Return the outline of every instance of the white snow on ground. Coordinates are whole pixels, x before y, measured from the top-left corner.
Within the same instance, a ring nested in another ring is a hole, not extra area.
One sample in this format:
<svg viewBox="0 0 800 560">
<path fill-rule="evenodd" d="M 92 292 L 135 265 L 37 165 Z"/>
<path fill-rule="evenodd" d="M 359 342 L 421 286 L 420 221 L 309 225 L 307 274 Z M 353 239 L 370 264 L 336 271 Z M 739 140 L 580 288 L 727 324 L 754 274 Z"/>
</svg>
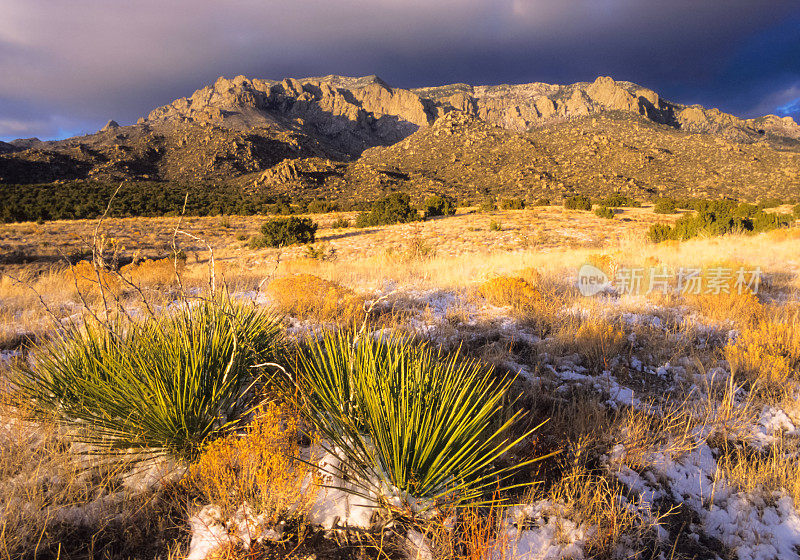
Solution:
<svg viewBox="0 0 800 560">
<path fill-rule="evenodd" d="M 248 504 L 243 504 L 234 513 L 230 519 L 225 519 L 220 509 L 213 505 L 207 505 L 189 519 L 192 536 L 187 560 L 202 560 L 210 556 L 221 547 L 236 546 L 249 550 L 253 542 L 262 542 L 266 540 L 276 541 L 281 539 L 283 534 L 283 524 L 272 528 L 268 523 L 265 515 L 257 515 Z"/>
<path fill-rule="evenodd" d="M 378 508 L 377 496 L 370 493 L 369 498 L 352 495 L 353 490 L 364 494 L 364 489 L 359 489 L 351 482 L 343 480 L 339 474 L 346 471 L 346 467 L 333 453 L 326 453 L 319 461 L 320 469 L 322 473 L 322 487 L 319 491 L 309 514 L 309 521 L 326 529 L 331 529 L 338 526 L 345 526 L 363 528 L 369 528 L 374 515 Z"/>
<path fill-rule="evenodd" d="M 514 520 L 506 530 L 493 553 L 493 560 L 533 560 L 580 559 L 584 558 L 584 542 L 591 534 L 592 530 L 577 524 L 568 518 L 565 506 L 545 500 L 541 500 L 532 504 L 513 508 L 508 517 Z"/>
<path fill-rule="evenodd" d="M 762 448 L 773 444 L 778 440 L 779 436 L 785 435 L 792 436 L 800 436 L 800 429 L 796 428 L 793 423 L 785 412 L 779 408 L 772 406 L 765 406 L 762 411 L 756 423 L 751 429 L 752 443 L 758 447 Z"/>
<path fill-rule="evenodd" d="M 617 469 L 617 477 L 633 491 L 642 495 L 642 499 L 654 501 L 663 498 L 687 505 L 697 513 L 702 527 L 689 527 L 690 531 L 696 533 L 698 529 L 710 536 L 718 539 L 727 547 L 735 551 L 739 560 L 767 560 L 799 558 L 796 546 L 800 548 L 800 517 L 791 498 L 783 492 L 761 493 L 747 493 L 737 490 L 720 477 L 716 460 L 711 449 L 704 442 L 693 451 L 678 458 L 673 458 L 661 453 L 652 455 L 647 472 L 641 475 L 622 465 L 614 465 L 615 457 L 611 458 L 612 467 Z"/>
</svg>

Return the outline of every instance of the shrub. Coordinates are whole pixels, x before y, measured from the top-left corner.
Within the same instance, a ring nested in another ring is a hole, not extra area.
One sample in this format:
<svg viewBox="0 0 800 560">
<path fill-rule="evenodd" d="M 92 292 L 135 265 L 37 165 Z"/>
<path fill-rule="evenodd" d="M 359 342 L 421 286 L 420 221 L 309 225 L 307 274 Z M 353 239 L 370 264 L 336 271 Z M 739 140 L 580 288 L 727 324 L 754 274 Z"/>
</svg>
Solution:
<svg viewBox="0 0 800 560">
<path fill-rule="evenodd" d="M 497 206 L 493 198 L 485 198 L 481 203 L 479 209 L 484 212 L 489 212 L 497 210 Z"/>
<path fill-rule="evenodd" d="M 491 279 L 483 283 L 479 289 L 479 293 L 491 304 L 497 306 L 510 306 L 513 308 L 520 308 L 530 304 L 532 300 L 539 299 L 542 297 L 538 290 L 529 282 L 520 277 L 512 277 L 500 276 Z"/>
<path fill-rule="evenodd" d="M 671 198 L 659 198 L 656 202 L 654 208 L 654 213 L 663 214 L 673 214 L 677 212 L 676 203 L 675 199 Z"/>
<path fill-rule="evenodd" d="M 169 257 L 155 260 L 147 259 L 136 264 L 125 265 L 121 268 L 120 273 L 124 276 L 131 282 L 138 285 L 150 285 L 167 286 L 177 283 L 176 272 L 179 274 L 185 270 L 186 258 L 176 260 Z"/>
<path fill-rule="evenodd" d="M 592 207 L 592 203 L 588 197 L 578 195 L 566 198 L 564 202 L 564 208 L 574 210 L 582 210 L 589 211 Z"/>
<path fill-rule="evenodd" d="M 489 226 L 489 230 L 492 231 L 501 231 L 502 229 L 502 224 L 499 222 L 495 220 L 491 220 Z"/>
<path fill-rule="evenodd" d="M 324 200 L 314 200 L 309 202 L 305 210 L 309 213 L 327 213 L 332 212 L 337 210 L 337 205 L 328 201 Z"/>
<path fill-rule="evenodd" d="M 611 208 L 618 207 L 640 207 L 642 203 L 637 200 L 621 193 L 617 192 L 597 201 L 597 204 Z"/>
<path fill-rule="evenodd" d="M 778 198 L 771 197 L 761 201 L 758 205 L 761 209 L 774 208 L 783 205 L 784 201 Z"/>
<path fill-rule="evenodd" d="M 500 208 L 504 210 L 520 210 L 525 208 L 525 203 L 522 199 L 516 198 L 502 199 L 500 203 Z"/>
<path fill-rule="evenodd" d="M 312 319 L 323 322 L 336 322 L 342 324 L 353 324 L 362 322 L 365 317 L 364 304 L 364 299 L 350 289 L 333 282 L 308 274 L 300 274 L 274 279 L 267 287 L 267 292 L 273 302 L 281 312 L 302 319 Z"/>
<path fill-rule="evenodd" d="M 789 225 L 791 220 L 787 214 L 767 213 L 757 206 L 750 204 L 739 204 L 734 201 L 723 200 L 721 201 L 700 201 L 692 204 L 699 210 L 694 214 L 687 214 L 679 218 L 672 227 L 661 224 L 652 225 L 648 234 L 652 241 L 657 242 L 668 239 L 685 240 L 700 235 L 716 236 L 734 232 L 753 233 L 768 231 Z"/>
<path fill-rule="evenodd" d="M 337 218 L 331 225 L 332 230 L 333 229 L 341 229 L 350 227 L 350 221 L 347 219 L 341 218 Z"/>
<path fill-rule="evenodd" d="M 287 413 L 271 402 L 258 407 L 253 420 L 246 428 L 243 434 L 232 434 L 208 444 L 199 459 L 190 469 L 183 483 L 203 496 L 205 502 L 220 508 L 223 519 L 231 519 L 245 503 L 258 516 L 273 518 L 284 516 L 290 511 L 295 515 L 300 515 L 309 509 L 316 495 L 314 485 L 306 485 L 306 478 L 311 479 L 311 467 L 295 458 L 300 457 L 300 426 L 296 415 Z"/>
<path fill-rule="evenodd" d="M 536 199 L 533 205 L 536 206 L 549 206 L 551 203 L 550 199 L 545 197 L 541 197 L 541 198 Z"/>
<path fill-rule="evenodd" d="M 446 195 L 434 195 L 429 197 L 424 201 L 422 209 L 425 218 L 431 217 L 456 215 L 456 200 Z"/>
<path fill-rule="evenodd" d="M 613 209 L 605 206 L 601 206 L 595 209 L 595 214 L 599 217 L 608 219 L 612 219 L 615 217 L 615 213 Z"/>
<path fill-rule="evenodd" d="M 799 203 L 793 207 L 793 213 L 794 217 L 800 219 L 800 203 Z"/>
<path fill-rule="evenodd" d="M 113 272 L 101 267 L 96 267 L 88 260 L 81 260 L 61 273 L 66 280 L 81 294 L 89 300 L 100 297 L 101 293 L 101 289 L 109 294 L 118 295 L 122 292 L 122 282 Z"/>
<path fill-rule="evenodd" d="M 511 471 L 494 466 L 496 461 L 534 430 L 527 431 L 513 440 L 509 430 L 520 417 L 520 413 L 505 413 L 513 379 L 501 380 L 479 363 L 456 354 L 445 355 L 427 346 L 419 346 L 400 336 L 359 338 L 357 345 L 352 336 L 341 332 L 325 334 L 299 351 L 296 386 L 303 398 L 300 409 L 320 433 L 323 449 L 337 458 L 326 474 L 352 483 L 348 491 L 365 498 L 377 496 L 381 506 L 398 518 L 422 517 L 432 508 L 474 503 L 498 488 Z M 515 470 L 534 461 L 516 461 Z"/>
<path fill-rule="evenodd" d="M 151 450 L 189 461 L 195 459 L 204 445 L 237 424 L 250 407 L 250 390 L 260 375 L 255 365 L 275 361 L 282 334 L 278 320 L 254 306 L 220 300 L 204 302 L 161 319 L 152 318 L 138 323 L 120 321 L 103 325 L 89 323 L 83 328 L 74 327 L 56 335 L 52 342 L 35 348 L 35 362 L 21 364 L 14 377 L 22 392 L 34 405 L 37 413 L 58 419 L 77 428 L 76 437 L 104 451 L 125 450 Z"/>
<path fill-rule="evenodd" d="M 318 225 L 309 218 L 300 218 L 292 216 L 288 218 L 270 219 L 261 226 L 260 234 L 256 236 L 252 239 L 250 244 L 251 248 L 275 247 L 281 247 L 299 243 L 310 243 L 314 242 Z"/>
<path fill-rule="evenodd" d="M 356 220 L 356 227 L 366 227 L 399 223 L 405 223 L 419 219 L 418 212 L 410 206 L 410 198 L 408 194 L 404 193 L 393 193 L 373 203 L 370 211 L 359 214 Z"/>
</svg>

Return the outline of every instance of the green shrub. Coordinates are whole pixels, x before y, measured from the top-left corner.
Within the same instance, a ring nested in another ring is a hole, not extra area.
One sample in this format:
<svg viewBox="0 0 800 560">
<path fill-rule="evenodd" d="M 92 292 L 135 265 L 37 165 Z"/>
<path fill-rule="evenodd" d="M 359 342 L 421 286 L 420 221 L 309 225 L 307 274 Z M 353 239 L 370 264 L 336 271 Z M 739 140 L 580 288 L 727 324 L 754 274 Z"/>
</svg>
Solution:
<svg viewBox="0 0 800 560">
<path fill-rule="evenodd" d="M 753 233 L 767 231 L 782 227 L 787 227 L 791 223 L 791 218 L 788 214 L 767 213 L 757 206 L 750 204 L 739 204 L 733 201 L 723 200 L 721 201 L 706 201 L 692 202 L 697 207 L 701 209 L 694 214 L 687 214 L 679 218 L 672 227 L 660 224 L 651 226 L 649 236 L 652 241 L 658 242 L 667 239 L 685 240 L 700 235 L 716 236 L 734 232 Z"/>
<path fill-rule="evenodd" d="M 595 202 L 601 206 L 604 206 L 609 208 L 620 207 L 640 207 L 642 203 L 633 198 L 618 192 L 617 192 Z"/>
<path fill-rule="evenodd" d="M 572 210 L 583 210 L 588 211 L 592 209 L 592 204 L 589 198 L 585 196 L 578 195 L 566 198 L 564 202 L 564 208 Z"/>
<path fill-rule="evenodd" d="M 306 205 L 305 211 L 309 213 L 327 213 L 335 211 L 338 209 L 337 205 L 325 200 L 313 200 Z"/>
<path fill-rule="evenodd" d="M 332 230 L 333 229 L 338 229 L 347 228 L 351 225 L 349 220 L 347 219 L 341 218 L 337 218 L 331 225 Z"/>
<path fill-rule="evenodd" d="M 648 236 L 651 241 L 655 243 L 659 243 L 670 239 L 674 239 L 674 229 L 666 224 L 657 224 L 659 223 L 651 225 L 648 232 Z"/>
<path fill-rule="evenodd" d="M 373 203 L 371 210 L 359 214 L 356 220 L 355 227 L 366 227 L 399 223 L 405 223 L 420 219 L 417 211 L 410 206 L 410 198 L 407 193 L 393 193 Z"/>
<path fill-rule="evenodd" d="M 497 206 L 493 198 L 486 198 L 481 202 L 480 206 L 480 210 L 484 212 L 489 212 L 497 210 Z"/>
<path fill-rule="evenodd" d="M 656 202 L 654 208 L 654 213 L 663 214 L 673 214 L 677 212 L 676 203 L 675 199 L 671 198 L 659 198 Z"/>
<path fill-rule="evenodd" d="M 774 208 L 783 205 L 784 201 L 778 198 L 772 197 L 761 201 L 758 205 L 761 209 Z"/>
<path fill-rule="evenodd" d="M 262 370 L 256 365 L 276 361 L 276 350 L 283 339 L 279 321 L 257 306 L 221 300 L 207 301 L 159 319 L 152 318 L 139 323 L 88 324 L 85 328 L 74 327 L 55 335 L 53 340 L 34 349 L 35 361 L 20 366 L 14 377 L 22 393 L 42 416 L 53 416 L 75 429 L 75 437 L 104 451 L 149 450 L 166 454 L 176 459 L 192 461 L 208 441 L 226 432 L 244 417 L 252 404 L 253 388 Z"/>
<path fill-rule="evenodd" d="M 800 219 L 800 203 L 799 203 L 793 207 L 793 214 L 796 218 Z"/>
<path fill-rule="evenodd" d="M 615 217 L 615 213 L 613 209 L 605 206 L 601 206 L 595 209 L 595 214 L 601 218 L 612 219 Z"/>
<path fill-rule="evenodd" d="M 489 226 L 489 230 L 492 231 L 501 231 L 502 229 L 502 224 L 499 222 L 495 220 L 491 220 Z"/>
<path fill-rule="evenodd" d="M 507 401 L 513 379 L 501 380 L 479 362 L 455 354 L 446 355 L 396 335 L 376 339 L 372 337 L 359 338 L 356 344 L 352 336 L 341 332 L 325 335 L 300 350 L 294 388 L 302 397 L 300 409 L 321 435 L 325 451 L 337 457 L 340 465 L 330 472 L 354 485 L 348 491 L 363 497 L 377 495 L 386 509 L 397 517 L 422 515 L 430 508 L 475 503 L 497 491 L 511 472 L 536 460 L 520 461 L 510 469 L 496 467 L 497 461 L 516 444 L 530 436 L 532 429 L 517 437 L 511 436 L 510 429 L 520 417 L 520 412 L 510 413 Z"/>
<path fill-rule="evenodd" d="M 441 216 L 448 216 L 455 215 L 456 211 L 456 200 L 446 195 L 432 195 L 425 200 L 422 207 L 423 215 L 425 218 Z"/>
<path fill-rule="evenodd" d="M 522 199 L 516 198 L 502 199 L 500 203 L 500 208 L 504 210 L 520 210 L 525 208 L 525 203 Z"/>
<path fill-rule="evenodd" d="M 536 199 L 533 205 L 536 206 L 549 206 L 551 203 L 550 199 L 545 197 L 541 197 L 541 198 Z"/>
<path fill-rule="evenodd" d="M 309 218 L 300 218 L 292 216 L 288 218 L 282 218 L 272 219 L 262 224 L 260 234 L 256 236 L 252 239 L 250 244 L 251 248 L 273 247 L 281 247 L 299 243 L 310 243 L 314 242 L 318 225 Z"/>
</svg>

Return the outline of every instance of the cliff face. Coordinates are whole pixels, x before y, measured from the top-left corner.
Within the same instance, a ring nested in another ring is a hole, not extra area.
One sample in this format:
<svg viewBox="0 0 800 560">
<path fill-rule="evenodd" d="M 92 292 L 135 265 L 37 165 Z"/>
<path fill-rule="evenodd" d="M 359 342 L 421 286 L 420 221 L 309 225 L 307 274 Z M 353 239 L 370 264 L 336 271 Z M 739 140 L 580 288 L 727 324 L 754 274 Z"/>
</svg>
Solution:
<svg viewBox="0 0 800 560">
<path fill-rule="evenodd" d="M 351 154 L 358 154 L 368 147 L 394 143 L 432 122 L 435 116 L 420 97 L 407 90 L 389 88 L 376 77 L 349 81 L 339 77 L 313 78 L 302 80 L 287 78 L 280 82 L 256 79 L 252 80 L 240 76 L 231 80 L 220 78 L 213 85 L 197 91 L 190 97 L 178 99 L 169 105 L 155 109 L 148 116 L 145 122 L 196 123 L 242 130 L 270 124 L 280 124 L 322 136 L 335 142 L 341 151 Z"/>
<path fill-rule="evenodd" d="M 669 102 L 647 88 L 606 77 L 565 86 L 540 83 L 491 86 L 451 85 L 409 90 L 391 87 L 375 76 L 355 78 L 336 76 L 277 80 L 220 77 L 215 83 L 155 110 L 132 126 L 120 126 L 112 120 L 96 134 L 49 143 L 32 139 L 0 145 L 0 184 L 85 180 L 237 181 L 246 186 L 306 196 L 356 197 L 401 188 L 419 191 L 442 190 L 473 197 L 497 188 L 518 194 L 535 188 L 551 196 L 580 189 L 627 189 L 644 196 L 661 192 L 705 190 L 716 193 L 756 191 L 763 193 L 771 181 L 775 190 L 790 193 L 799 190 L 796 171 L 800 154 L 800 127 L 790 118 L 771 116 L 743 119 L 712 109 Z"/>
</svg>

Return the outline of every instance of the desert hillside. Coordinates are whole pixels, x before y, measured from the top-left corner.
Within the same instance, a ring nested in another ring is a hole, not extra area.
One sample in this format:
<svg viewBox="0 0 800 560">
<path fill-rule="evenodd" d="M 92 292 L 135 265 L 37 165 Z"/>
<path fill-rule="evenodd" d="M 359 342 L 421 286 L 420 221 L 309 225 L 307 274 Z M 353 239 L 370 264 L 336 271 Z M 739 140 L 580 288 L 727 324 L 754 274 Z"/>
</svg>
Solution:
<svg viewBox="0 0 800 560">
<path fill-rule="evenodd" d="M 619 190 L 645 199 L 667 194 L 682 196 L 729 196 L 751 201 L 770 196 L 791 199 L 800 196 L 800 127 L 789 117 L 740 118 L 712 109 L 667 101 L 649 89 L 606 77 L 569 85 L 529 84 L 494 86 L 453 85 L 409 90 L 391 87 L 375 75 L 359 78 L 332 76 L 277 81 L 240 77 L 219 81 L 155 110 L 131 126 L 121 126 L 113 120 L 97 133 L 58 141 L 20 140 L 0 145 L 0 190 L 5 185 L 86 182 L 100 184 L 123 181 L 163 183 L 163 189 L 176 191 L 199 182 L 230 185 L 242 191 L 268 197 L 315 198 L 342 201 L 373 199 L 397 189 L 418 196 L 434 192 L 451 194 L 466 202 L 488 196 L 519 196 L 529 200 Z"/>
</svg>

